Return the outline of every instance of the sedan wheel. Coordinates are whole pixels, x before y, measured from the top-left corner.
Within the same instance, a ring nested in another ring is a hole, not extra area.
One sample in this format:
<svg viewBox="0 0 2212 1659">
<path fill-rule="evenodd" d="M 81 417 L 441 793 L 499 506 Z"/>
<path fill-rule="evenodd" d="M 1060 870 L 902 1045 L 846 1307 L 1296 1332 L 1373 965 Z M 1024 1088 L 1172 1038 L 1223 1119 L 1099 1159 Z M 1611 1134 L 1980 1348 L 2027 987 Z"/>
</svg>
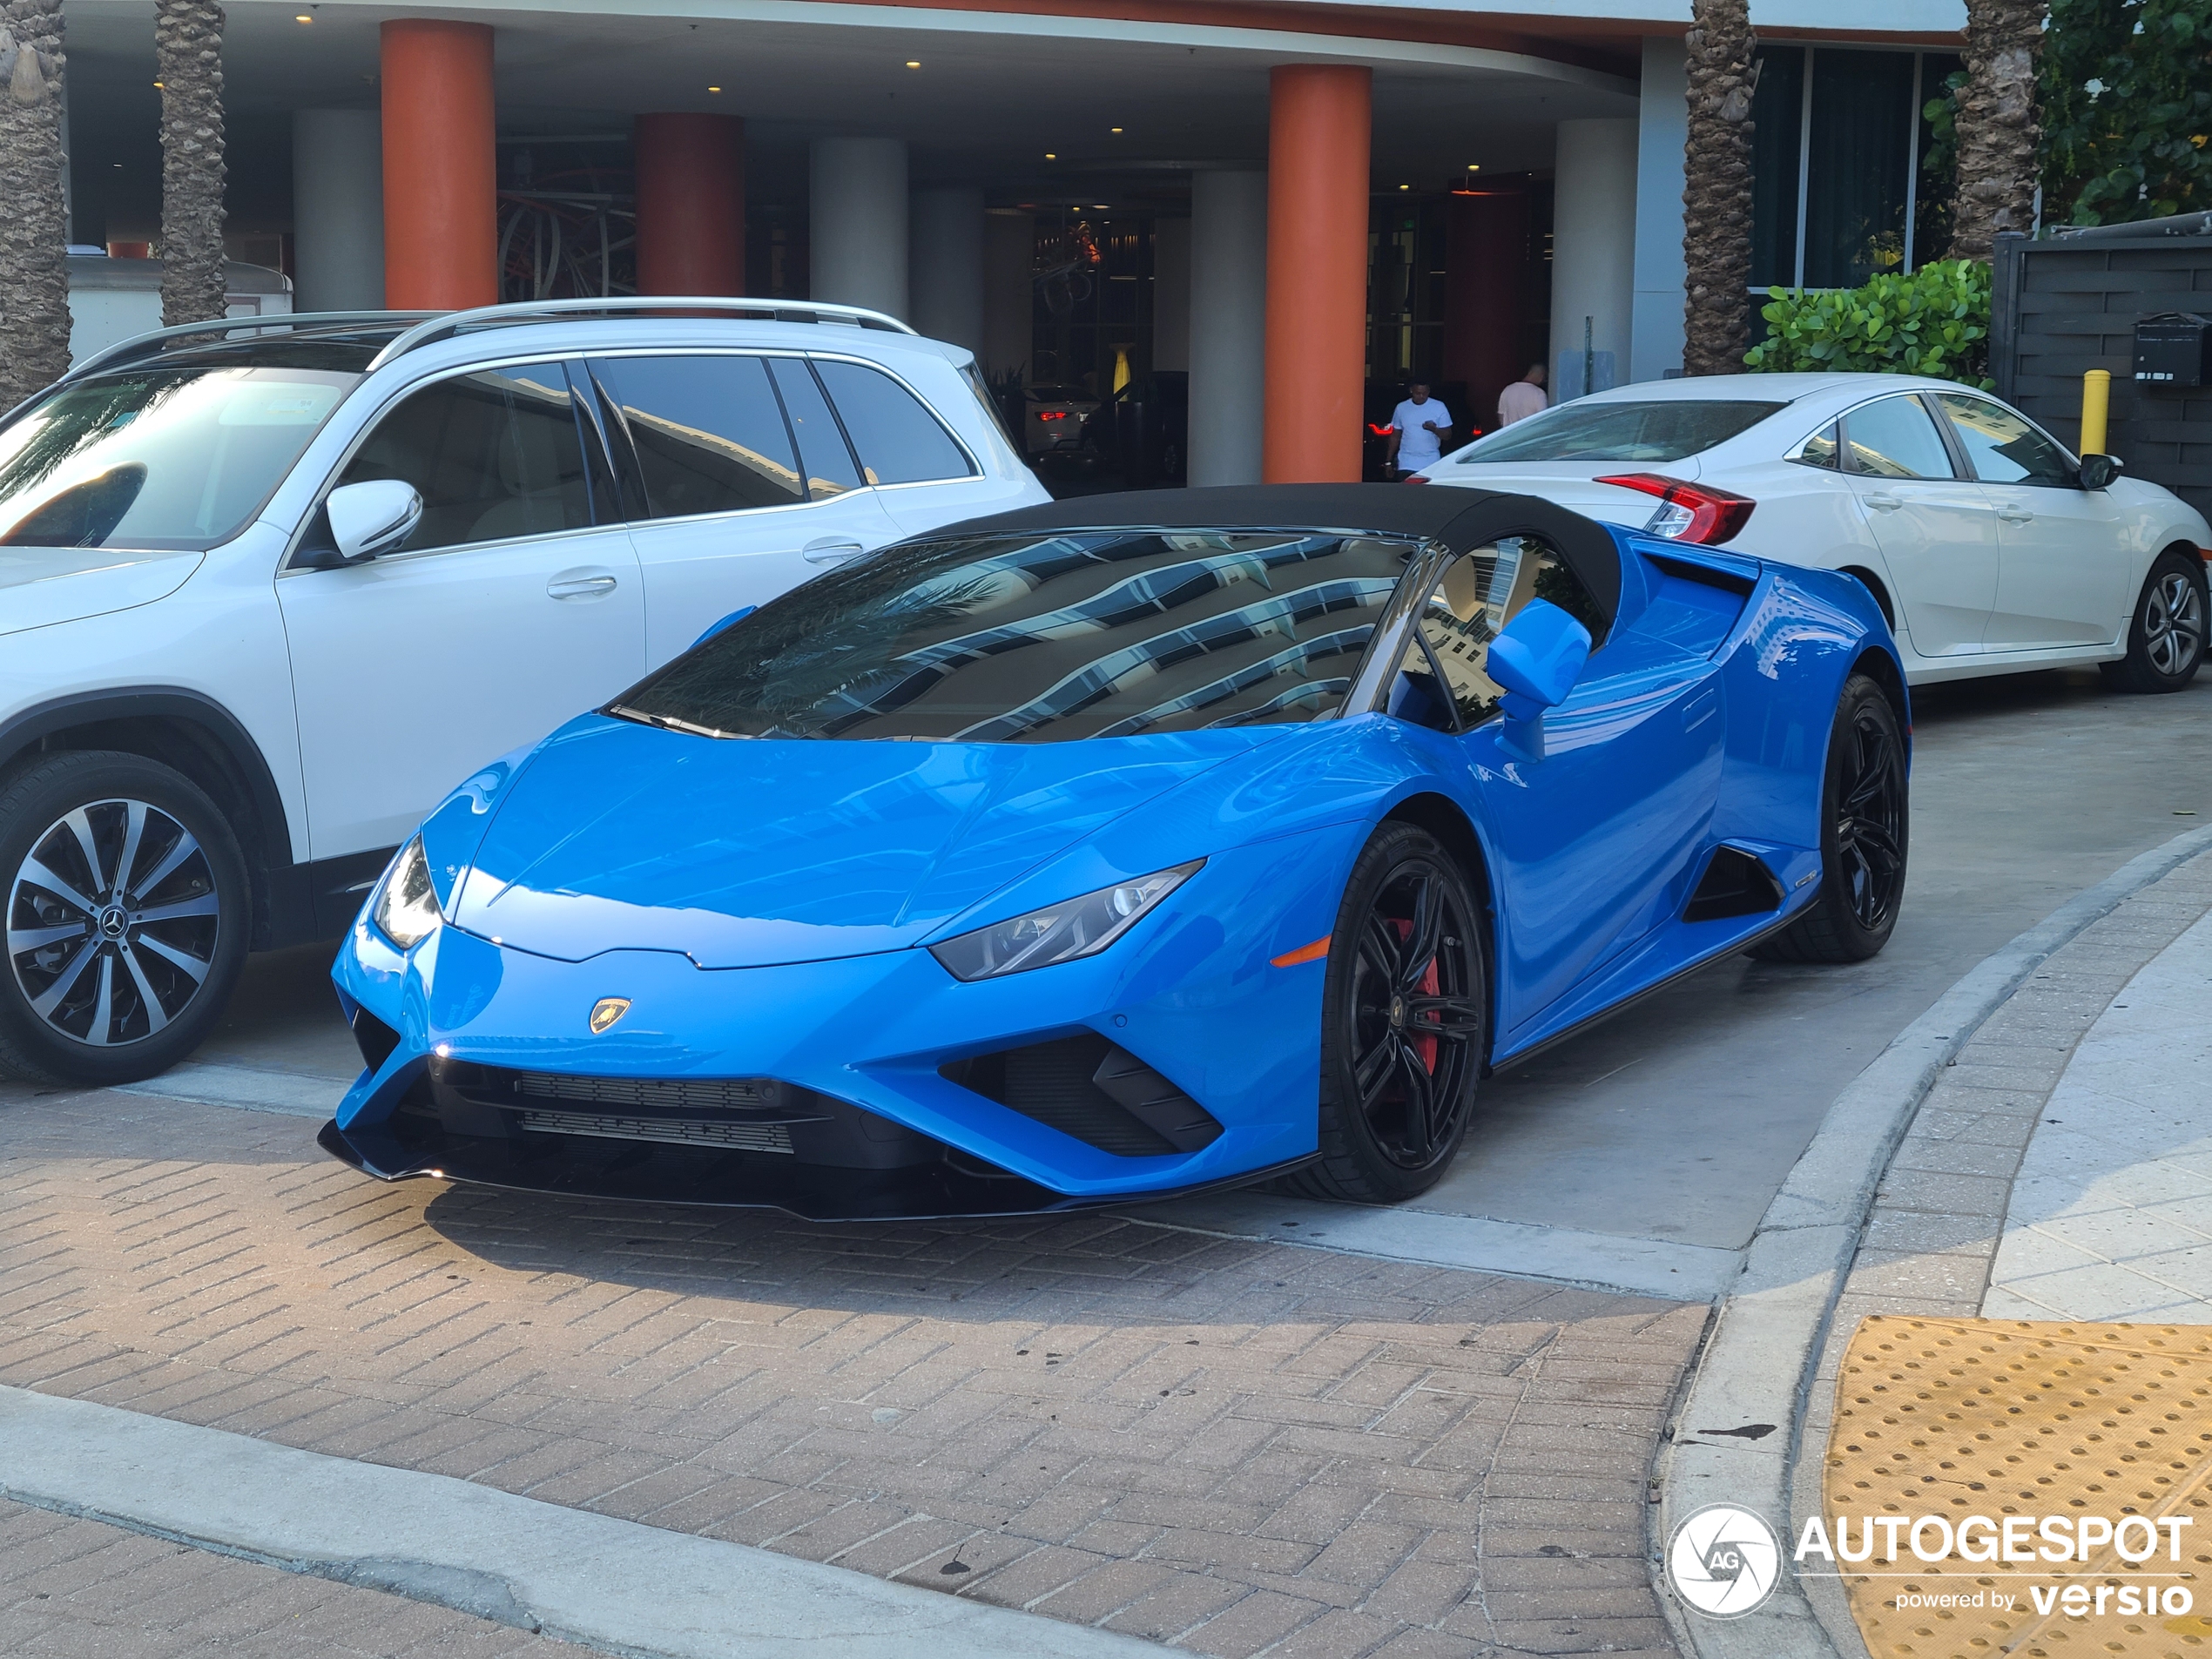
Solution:
<svg viewBox="0 0 2212 1659">
<path fill-rule="evenodd" d="M 1355 864 L 1332 935 L 1324 991 L 1319 1161 L 1293 1179 L 1296 1188 L 1318 1197 L 1391 1203 L 1425 1191 L 1442 1177 L 1465 1135 L 1487 1047 L 1488 1003 L 1480 907 L 1460 863 L 1426 831 L 1393 823 L 1375 835 Z"/>
<path fill-rule="evenodd" d="M 0 976 L 0 1064 L 36 1078 L 103 1084 L 153 1075 L 196 1046 L 218 1016 L 242 961 L 246 919 L 242 863 L 232 833 L 206 796 L 178 773 L 134 756 L 79 753 L 57 756 L 24 772 L 0 799 L 0 877 L 4 877 L 6 974 Z"/>
<path fill-rule="evenodd" d="M 2208 611 L 2206 578 L 2201 560 L 2175 551 L 2161 555 L 2148 576 L 2130 624 L 2128 655 L 2119 662 L 2103 664 L 2104 677 L 2117 688 L 2136 692 L 2153 693 L 2176 691 L 2189 685 L 2202 661 L 2206 649 Z"/>
</svg>

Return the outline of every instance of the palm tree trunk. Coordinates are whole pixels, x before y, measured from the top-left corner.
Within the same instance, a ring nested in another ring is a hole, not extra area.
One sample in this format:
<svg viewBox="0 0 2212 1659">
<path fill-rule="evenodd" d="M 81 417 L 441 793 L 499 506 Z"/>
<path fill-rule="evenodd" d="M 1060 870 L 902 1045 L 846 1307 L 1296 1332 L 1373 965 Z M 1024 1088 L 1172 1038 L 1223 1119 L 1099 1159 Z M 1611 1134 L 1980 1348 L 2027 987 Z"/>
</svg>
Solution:
<svg viewBox="0 0 2212 1659">
<path fill-rule="evenodd" d="M 2032 227 L 2040 131 L 2035 93 L 2045 0 L 1968 0 L 1965 60 L 1968 78 L 1959 91 L 1956 117 L 1956 176 L 1951 258 L 1990 260 L 1996 234 L 2004 232 L 2027 233 Z"/>
<path fill-rule="evenodd" d="M 0 10 L 0 410 L 11 406 L 59 376 L 68 367 L 70 331 L 60 106 L 63 67 L 61 0 L 10 0 Z"/>
<path fill-rule="evenodd" d="M 213 0 L 157 0 L 157 69 L 162 86 L 163 206 L 161 252 L 164 260 L 162 298 L 164 324 L 173 326 L 216 319 L 225 315 L 224 192 L 226 178 L 221 47 L 225 12 Z"/>
<path fill-rule="evenodd" d="M 1757 75 L 1756 39 L 1750 23 L 1748 0 L 1693 0 L 1692 24 L 1688 34 L 1688 125 L 1685 151 L 1685 373 L 1693 375 L 1740 373 L 1748 341 L 1752 201 L 1752 105 Z"/>
</svg>

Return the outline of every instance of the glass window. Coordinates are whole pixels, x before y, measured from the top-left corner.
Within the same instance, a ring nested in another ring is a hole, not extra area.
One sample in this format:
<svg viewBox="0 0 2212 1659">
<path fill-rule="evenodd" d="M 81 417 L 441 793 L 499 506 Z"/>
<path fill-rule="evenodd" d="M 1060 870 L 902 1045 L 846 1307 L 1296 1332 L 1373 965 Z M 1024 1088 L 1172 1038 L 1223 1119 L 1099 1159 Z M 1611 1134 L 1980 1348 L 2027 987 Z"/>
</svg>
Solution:
<svg viewBox="0 0 2212 1659">
<path fill-rule="evenodd" d="M 1804 283 L 1808 287 L 1855 287 L 1880 272 L 1902 268 L 1904 253 L 1905 208 L 1918 111 L 1913 108 L 1914 54 L 1900 52 L 1816 48 L 1813 52 L 1811 140 L 1808 159 Z"/>
<path fill-rule="evenodd" d="M 1599 639 L 1602 616 L 1578 578 L 1549 546 L 1534 537 L 1508 537 L 1462 556 L 1449 565 L 1426 600 L 1416 628 L 1440 676 L 1442 699 L 1434 678 L 1426 678 L 1412 651 L 1400 674 L 1413 676 L 1407 701 L 1432 705 L 1447 700 L 1462 727 L 1473 727 L 1497 712 L 1503 691 L 1487 674 L 1487 651 L 1502 627 L 1533 598 L 1541 597 L 1575 616 Z M 1393 689 L 1391 711 L 1421 724 L 1437 724 L 1415 709 L 1399 707 L 1401 691 Z"/>
<path fill-rule="evenodd" d="M 595 359 L 591 369 L 619 408 L 637 455 L 651 517 L 679 517 L 792 504 L 802 499 L 798 467 L 789 431 L 761 359 L 746 355 L 671 355 Z"/>
<path fill-rule="evenodd" d="M 858 455 L 867 479 L 871 484 L 893 484 L 968 476 L 974 471 L 967 457 L 934 415 L 887 374 L 857 363 L 816 359 L 815 366 Z"/>
<path fill-rule="evenodd" d="M 1643 401 L 1570 402 L 1556 406 L 1477 442 L 1460 455 L 1458 464 L 1538 461 L 1664 462 L 1698 453 L 1735 436 L 1786 406 L 1783 401 L 1670 399 Z"/>
<path fill-rule="evenodd" d="M 861 486 L 863 482 L 844 436 L 813 373 L 802 359 L 778 358 L 768 361 L 799 446 L 809 500 L 823 500 Z"/>
<path fill-rule="evenodd" d="M 1762 46 L 1757 51 L 1759 76 L 1754 97 L 1753 174 L 1751 284 L 1755 289 L 1796 286 L 1799 204 L 1800 153 L 1805 51 L 1801 46 Z"/>
<path fill-rule="evenodd" d="M 1416 545 L 1409 541 L 1324 533 L 1110 529 L 956 536 L 904 543 L 804 583 L 696 647 L 614 708 L 613 713 L 715 736 L 1031 743 L 1312 720 L 1334 714 Z"/>
<path fill-rule="evenodd" d="M 146 369 L 97 377 L 54 389 L 0 432 L 0 546 L 205 549 L 231 538 L 256 514 L 327 417 L 361 378 L 357 373 L 285 367 Z"/>
<path fill-rule="evenodd" d="M 1838 465 L 1840 448 L 1840 422 L 1832 422 L 1806 440 L 1793 459 L 1805 465 L 1834 470 Z"/>
<path fill-rule="evenodd" d="M 1941 393 L 1935 395 L 1953 430 L 1964 444 L 1977 477 L 1986 482 L 2073 488 L 2078 484 L 2078 469 L 2066 451 L 2014 411 L 1990 400 L 1959 394 Z"/>
<path fill-rule="evenodd" d="M 593 522 L 584 455 L 569 382 L 560 363 L 551 363 L 473 373 L 448 379 L 409 395 L 382 419 L 341 475 L 341 484 L 397 478 L 414 485 L 424 501 L 424 516 L 401 550 L 413 551 L 588 527 Z"/>
<path fill-rule="evenodd" d="M 1932 418 L 1917 395 L 1905 395 L 1885 398 L 1851 411 L 1844 419 L 1848 469 L 1856 473 L 1889 478 L 1949 479 L 1955 475 L 1950 455 Z"/>
</svg>

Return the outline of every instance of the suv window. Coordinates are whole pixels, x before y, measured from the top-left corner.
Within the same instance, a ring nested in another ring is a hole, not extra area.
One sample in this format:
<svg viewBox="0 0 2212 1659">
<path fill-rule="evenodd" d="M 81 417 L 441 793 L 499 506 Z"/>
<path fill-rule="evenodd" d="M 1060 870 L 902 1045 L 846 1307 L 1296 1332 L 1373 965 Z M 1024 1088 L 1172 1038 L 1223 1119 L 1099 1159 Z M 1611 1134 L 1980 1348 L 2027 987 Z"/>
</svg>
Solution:
<svg viewBox="0 0 2212 1659">
<path fill-rule="evenodd" d="M 410 395 L 384 417 L 344 471 L 340 484 L 397 478 L 414 485 L 425 502 L 422 520 L 401 550 L 415 551 L 590 527 L 593 516 L 581 433 L 566 374 L 558 362 L 474 372 L 452 377 Z"/>
<path fill-rule="evenodd" d="M 887 374 L 857 363 L 816 359 L 816 368 L 859 457 L 867 479 L 871 484 L 892 484 L 965 477 L 975 471 L 964 453 L 933 414 Z"/>
<path fill-rule="evenodd" d="M 1908 394 L 1884 398 L 1849 412 L 1844 420 L 1847 469 L 1857 474 L 1898 479 L 1950 479 L 1956 475 L 1950 455 L 1927 409 L 1917 395 Z"/>
<path fill-rule="evenodd" d="M 679 517 L 792 504 L 804 499 L 793 442 L 762 359 L 747 355 L 670 355 L 593 359 L 590 370 L 620 410 L 635 454 L 651 518 Z"/>
<path fill-rule="evenodd" d="M 1503 691 L 1486 673 L 1490 643 L 1531 598 L 1541 597 L 1573 615 L 1591 631 L 1594 644 L 1602 639 L 1603 615 L 1579 578 L 1549 545 L 1534 536 L 1518 536 L 1472 550 L 1450 563 L 1425 600 L 1390 698 L 1391 714 L 1440 730 L 1473 728 L 1497 713 Z"/>
<path fill-rule="evenodd" d="M 773 377 L 799 442 L 809 500 L 823 500 L 862 486 L 863 480 L 844 435 L 812 370 L 803 360 L 792 358 L 770 359 Z"/>
<path fill-rule="evenodd" d="M 1985 482 L 2076 487 L 2079 473 L 2064 450 L 2015 412 L 1990 400 L 1958 394 L 1939 393 L 1935 398 L 1966 451 L 1976 476 Z"/>
</svg>

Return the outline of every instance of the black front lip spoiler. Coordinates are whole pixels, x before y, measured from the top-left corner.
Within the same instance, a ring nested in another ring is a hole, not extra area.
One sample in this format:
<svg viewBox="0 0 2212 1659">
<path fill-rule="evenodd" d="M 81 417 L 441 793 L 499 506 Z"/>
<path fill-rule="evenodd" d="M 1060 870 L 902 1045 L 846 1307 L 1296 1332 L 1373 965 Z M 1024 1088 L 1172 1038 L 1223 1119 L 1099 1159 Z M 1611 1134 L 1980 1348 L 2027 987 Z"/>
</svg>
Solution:
<svg viewBox="0 0 2212 1659">
<path fill-rule="evenodd" d="M 334 1157 L 383 1182 L 430 1178 L 563 1196 L 730 1208 L 772 1209 L 813 1222 L 947 1220 L 1035 1216 L 1168 1200 L 1263 1183 L 1306 1165 L 1317 1154 L 1232 1177 L 1170 1190 L 1072 1197 L 1017 1177 L 970 1172 L 947 1160 L 889 1171 L 796 1163 L 789 1155 L 737 1153 L 669 1155 L 648 1144 L 601 1141 L 564 1145 L 569 1136 L 540 1136 L 525 1143 L 441 1133 L 408 1144 L 384 1125 L 342 1130 L 334 1119 L 322 1126 L 317 1143 Z"/>
</svg>

